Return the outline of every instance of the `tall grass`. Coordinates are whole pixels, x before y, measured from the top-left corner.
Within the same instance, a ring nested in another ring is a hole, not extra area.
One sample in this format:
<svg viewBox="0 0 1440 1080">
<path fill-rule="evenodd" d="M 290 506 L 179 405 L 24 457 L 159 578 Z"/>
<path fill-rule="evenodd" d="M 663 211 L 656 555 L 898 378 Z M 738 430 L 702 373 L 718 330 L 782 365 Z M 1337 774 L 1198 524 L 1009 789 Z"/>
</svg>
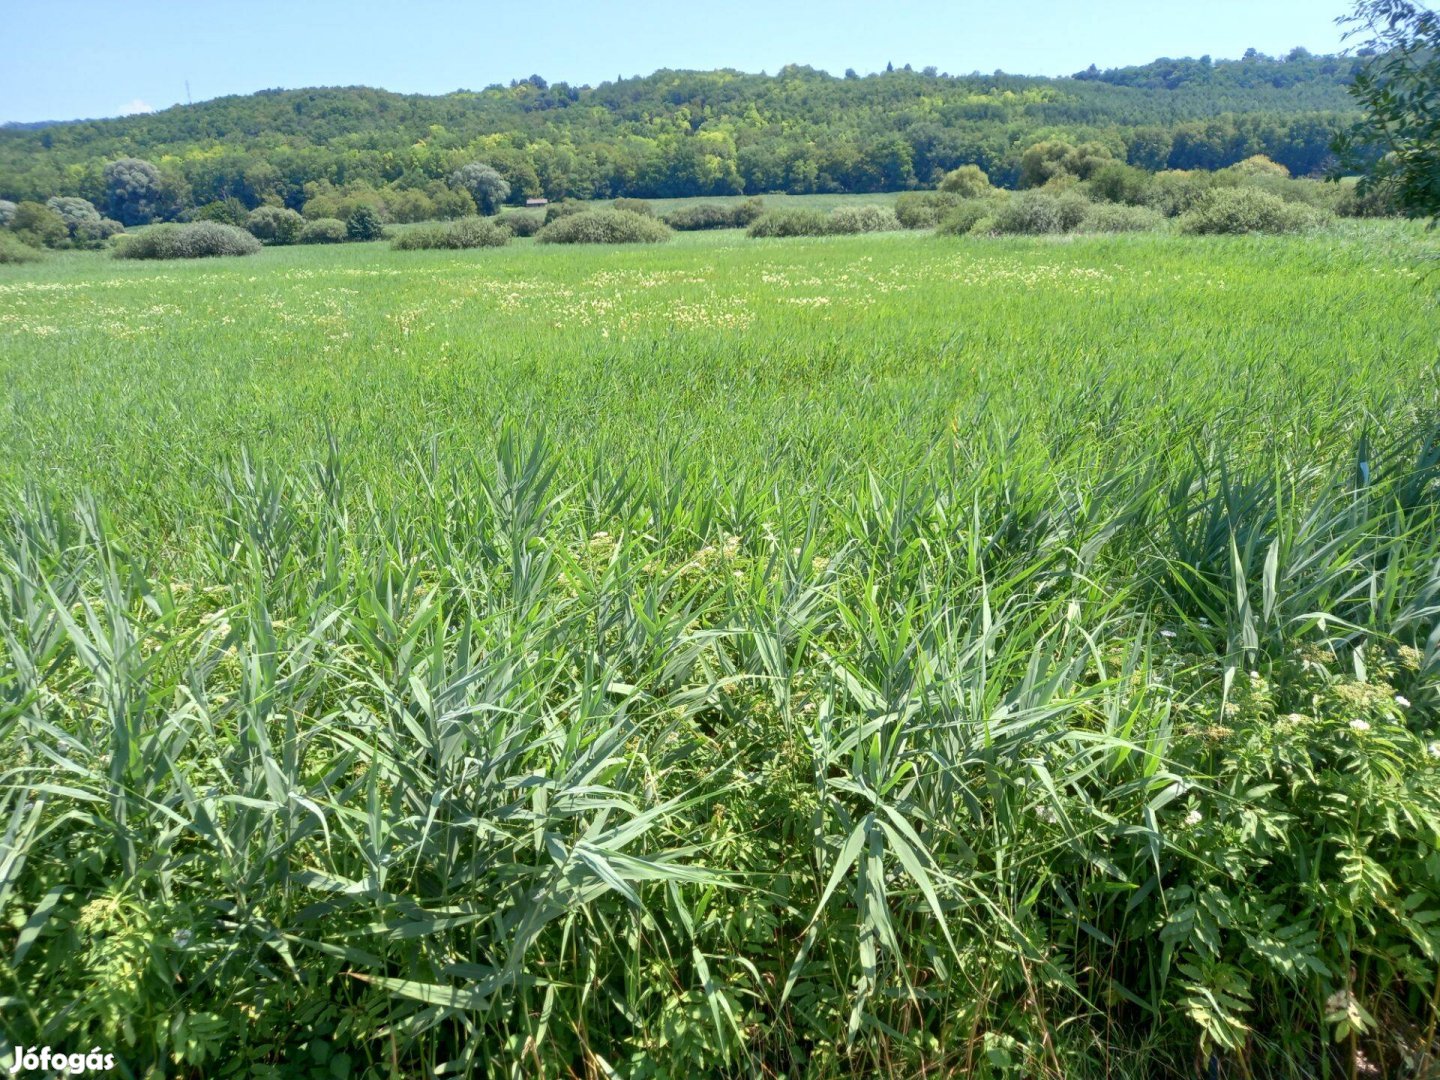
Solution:
<svg viewBox="0 0 1440 1080">
<path fill-rule="evenodd" d="M 76 261 L 7 275 L 5 458 L 0 548 L 0 910 L 0 994 L 8 1043 L 111 1047 L 135 1074 L 789 1076 L 1422 1075 L 1435 1061 L 1440 935 L 1439 430 L 1430 301 L 1403 272 L 1413 233 L 1383 229 L 1305 241 L 1107 239 L 1052 245 L 885 237 L 750 249 L 725 239 L 641 253 L 497 249 L 480 261 L 435 253 L 267 251 L 245 268 L 126 268 Z"/>
</svg>

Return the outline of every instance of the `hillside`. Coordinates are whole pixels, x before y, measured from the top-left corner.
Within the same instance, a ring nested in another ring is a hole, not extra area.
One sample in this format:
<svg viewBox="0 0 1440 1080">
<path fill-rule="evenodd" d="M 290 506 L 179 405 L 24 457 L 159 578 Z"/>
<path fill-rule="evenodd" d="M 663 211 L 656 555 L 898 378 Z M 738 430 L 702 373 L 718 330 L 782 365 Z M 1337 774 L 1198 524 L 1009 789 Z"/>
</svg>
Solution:
<svg viewBox="0 0 1440 1080">
<path fill-rule="evenodd" d="M 801 193 L 894 190 L 929 184 L 937 173 L 973 161 L 1002 183 L 1014 182 L 1022 147 L 1048 135 L 1100 142 L 1146 168 L 1218 168 L 1261 152 L 1303 175 L 1324 166 L 1330 137 L 1351 107 L 1345 88 L 1353 61 L 1297 51 L 1284 60 L 1256 57 L 1240 61 L 1174 60 L 1065 78 L 894 71 L 863 77 L 838 77 L 806 67 L 788 67 L 773 75 L 668 70 L 585 88 L 539 78 L 438 96 L 406 95 L 363 87 L 272 90 L 118 119 L 0 129 L 0 197 L 19 200 L 67 193 L 97 199 L 104 162 L 123 156 L 145 157 L 162 166 L 178 207 L 234 196 L 249 205 L 276 199 L 299 206 L 306 184 L 424 187 L 476 156 L 493 163 L 511 183 L 514 197 L 673 197 L 778 191 Z"/>
</svg>

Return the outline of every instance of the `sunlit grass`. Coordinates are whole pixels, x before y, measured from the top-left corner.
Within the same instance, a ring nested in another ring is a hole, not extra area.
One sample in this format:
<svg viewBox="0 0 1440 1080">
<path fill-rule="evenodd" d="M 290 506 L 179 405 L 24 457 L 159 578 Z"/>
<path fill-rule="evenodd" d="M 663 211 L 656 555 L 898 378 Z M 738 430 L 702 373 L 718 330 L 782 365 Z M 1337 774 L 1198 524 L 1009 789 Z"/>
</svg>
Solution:
<svg viewBox="0 0 1440 1080">
<path fill-rule="evenodd" d="M 89 254 L 0 271 L 0 658 L 0 999 L 11 1043 L 109 1047 L 130 1064 L 214 1076 L 222 1064 L 284 1075 L 897 1075 L 1089 1076 L 1222 1075 L 1413 1074 L 1436 1037 L 1440 819 L 1437 313 L 1418 228 L 1351 224 L 1313 238 L 952 240 L 912 234 L 778 241 L 699 233 L 646 249 L 507 248 L 472 252 L 396 252 L 382 245 L 267 250 L 254 258 L 135 266 Z"/>
</svg>

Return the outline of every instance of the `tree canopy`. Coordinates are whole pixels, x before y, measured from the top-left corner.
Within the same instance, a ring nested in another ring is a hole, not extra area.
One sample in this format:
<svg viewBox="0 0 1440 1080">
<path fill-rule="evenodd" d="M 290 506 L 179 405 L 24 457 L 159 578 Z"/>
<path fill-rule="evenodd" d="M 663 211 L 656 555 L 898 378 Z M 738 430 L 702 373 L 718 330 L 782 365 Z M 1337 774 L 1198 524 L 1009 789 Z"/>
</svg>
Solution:
<svg viewBox="0 0 1440 1080">
<path fill-rule="evenodd" d="M 1351 25 L 1352 35 L 1364 38 L 1364 58 L 1350 89 L 1363 111 L 1363 117 L 1336 139 L 1335 146 L 1342 167 L 1367 168 L 1360 184 L 1362 194 L 1379 194 L 1400 210 L 1418 216 L 1440 218 L 1440 16 L 1407 0 L 1360 0 L 1352 15 L 1340 21 Z"/>
<path fill-rule="evenodd" d="M 929 187 L 961 165 L 978 165 L 997 185 L 1017 186 L 1027 148 L 1057 139 L 1145 169 L 1221 168 L 1261 153 L 1301 176 L 1327 167 L 1331 141 L 1356 115 L 1345 88 L 1354 60 L 1293 54 L 1283 60 L 1256 56 L 1244 61 L 1181 60 L 1054 79 L 896 69 L 866 76 L 838 77 L 804 66 L 787 66 L 774 75 L 669 70 L 584 88 L 539 78 L 431 97 L 357 87 L 263 91 L 117 119 L 0 129 L 0 197 L 16 202 L 60 195 L 86 198 L 126 224 L 233 197 L 249 209 L 266 203 L 300 209 L 320 197 L 314 216 L 346 216 L 374 191 L 406 192 L 404 220 L 469 212 L 447 179 L 472 162 L 486 162 L 509 187 L 508 199 L 707 196 L 770 192 L 859 192 Z"/>
</svg>

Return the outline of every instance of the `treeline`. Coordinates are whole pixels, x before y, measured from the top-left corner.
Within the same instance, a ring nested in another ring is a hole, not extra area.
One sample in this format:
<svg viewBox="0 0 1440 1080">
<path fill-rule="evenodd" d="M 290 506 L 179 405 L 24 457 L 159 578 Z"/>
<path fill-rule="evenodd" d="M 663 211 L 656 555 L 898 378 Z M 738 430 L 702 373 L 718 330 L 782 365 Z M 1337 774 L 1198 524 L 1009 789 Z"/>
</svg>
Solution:
<svg viewBox="0 0 1440 1080">
<path fill-rule="evenodd" d="M 0 197 L 18 202 L 73 195 L 104 206 L 108 163 L 137 157 L 154 163 L 162 180 L 154 212 L 167 219 L 228 199 L 247 209 L 270 204 L 301 210 L 314 200 L 332 199 L 327 217 L 348 197 L 377 193 L 397 221 L 461 215 L 446 178 L 470 161 L 485 160 L 508 182 L 511 203 L 535 197 L 583 199 L 877 191 L 927 187 L 961 164 L 976 164 L 1005 187 L 1019 184 L 1024 150 L 1055 137 L 1103 145 L 1114 158 L 1147 169 L 1218 169 L 1261 153 L 1301 176 L 1325 167 L 1333 134 L 1353 115 L 1345 88 L 1353 61 L 1298 52 L 1283 60 L 1177 61 L 1061 79 L 947 74 L 903 68 L 863 77 L 791 66 L 774 75 L 669 71 L 582 88 L 534 77 L 509 85 L 426 98 L 358 87 L 276 91 L 220 99 L 144 116 L 0 130 Z"/>
</svg>

